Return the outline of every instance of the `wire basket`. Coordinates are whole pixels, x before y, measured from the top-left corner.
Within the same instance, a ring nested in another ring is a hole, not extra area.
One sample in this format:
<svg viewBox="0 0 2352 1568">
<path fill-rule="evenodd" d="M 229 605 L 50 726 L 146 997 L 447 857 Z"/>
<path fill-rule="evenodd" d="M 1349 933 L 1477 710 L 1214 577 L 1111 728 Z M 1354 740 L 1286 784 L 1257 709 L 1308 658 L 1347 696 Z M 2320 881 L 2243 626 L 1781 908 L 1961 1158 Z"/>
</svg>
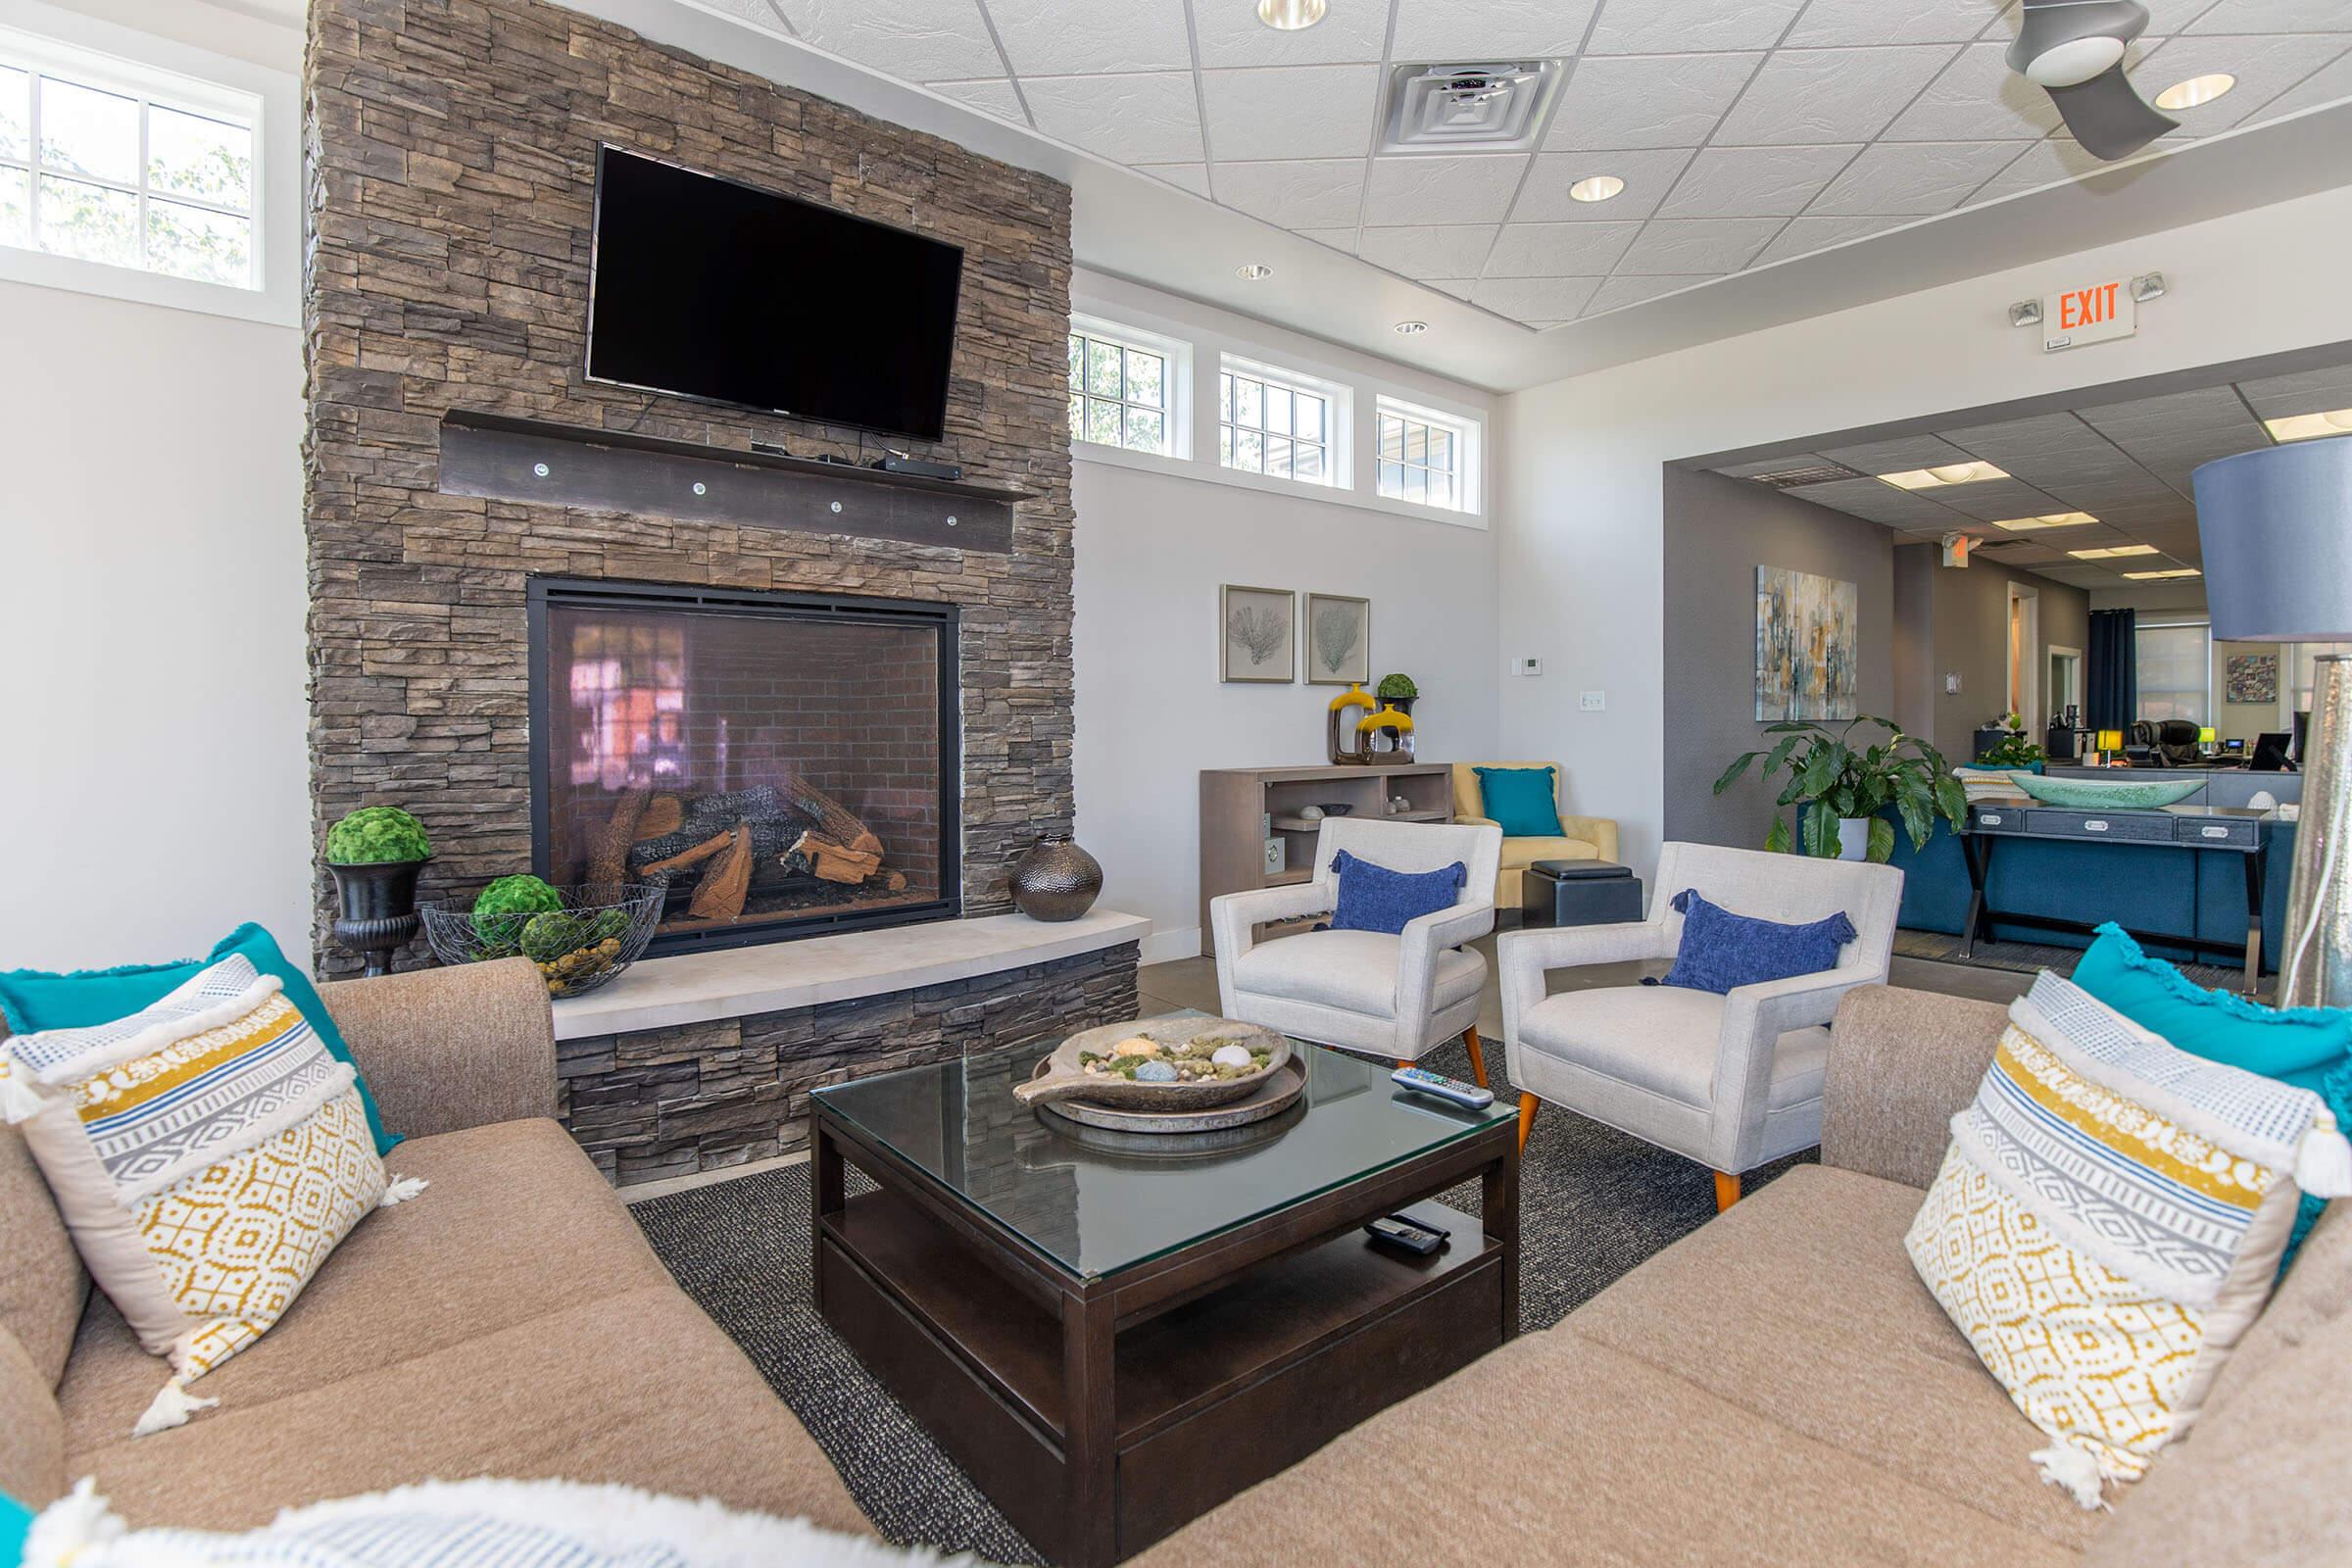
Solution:
<svg viewBox="0 0 2352 1568">
<path fill-rule="evenodd" d="M 501 912 L 479 916 L 454 902 L 428 904 L 419 910 L 427 942 L 439 963 L 454 965 L 521 956 L 538 965 L 552 999 L 581 995 L 612 980 L 642 955 L 656 931 L 667 890 L 644 884 L 587 884 L 554 888 L 563 906 L 557 910 Z"/>
</svg>

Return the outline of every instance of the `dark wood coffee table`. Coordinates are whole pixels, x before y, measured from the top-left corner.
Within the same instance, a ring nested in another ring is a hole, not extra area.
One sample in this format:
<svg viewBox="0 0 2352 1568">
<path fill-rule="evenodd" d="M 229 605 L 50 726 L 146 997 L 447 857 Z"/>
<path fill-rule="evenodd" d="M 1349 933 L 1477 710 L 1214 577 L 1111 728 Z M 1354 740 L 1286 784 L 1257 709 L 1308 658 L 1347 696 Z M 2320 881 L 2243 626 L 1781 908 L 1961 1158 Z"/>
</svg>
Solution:
<svg viewBox="0 0 2352 1568">
<path fill-rule="evenodd" d="M 1474 1114 L 1396 1090 L 1383 1066 L 1302 1046 L 1308 1085 L 1299 1102 L 1271 1121 L 1223 1133 L 1158 1138 L 1085 1129 L 1011 1099 L 1042 1052 L 1015 1050 L 819 1089 L 813 1097 L 814 1283 L 821 1314 L 1022 1533 L 1054 1562 L 1084 1568 L 1113 1564 L 1517 1333 L 1518 1159 L 1514 1113 L 1499 1104 Z M 1374 1247 L 1358 1228 L 1366 1219 L 1406 1208 L 1451 1229 L 1448 1247 L 1424 1259 Z M 1433 1202 L 1434 1196 L 1474 1177 L 1484 1182 L 1477 1219 Z M 869 1176 L 875 1190 L 845 1195 L 845 1163 Z"/>
</svg>

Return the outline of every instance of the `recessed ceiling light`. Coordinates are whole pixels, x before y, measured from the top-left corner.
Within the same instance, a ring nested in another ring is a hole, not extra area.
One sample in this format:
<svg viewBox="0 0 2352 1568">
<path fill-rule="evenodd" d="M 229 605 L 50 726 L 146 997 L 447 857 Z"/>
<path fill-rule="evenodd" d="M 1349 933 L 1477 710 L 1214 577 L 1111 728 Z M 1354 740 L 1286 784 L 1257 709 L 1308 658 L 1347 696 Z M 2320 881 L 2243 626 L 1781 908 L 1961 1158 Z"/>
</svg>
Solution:
<svg viewBox="0 0 2352 1568">
<path fill-rule="evenodd" d="M 1993 521 L 1991 525 L 2008 531 L 2023 532 L 2094 523 L 2099 519 L 2085 512 L 2070 512 Z"/>
<path fill-rule="evenodd" d="M 2214 73 L 2195 76 L 2174 84 L 2161 92 L 2154 101 L 2157 108 L 2167 111 L 2180 111 L 2194 108 L 2211 102 L 2230 92 L 2236 83 L 2236 78 L 2228 73 Z"/>
<path fill-rule="evenodd" d="M 1625 189 L 1625 181 L 1617 176 L 1604 174 L 1586 177 L 1576 181 L 1569 186 L 1568 195 L 1578 202 L 1592 203 L 1605 201 L 1619 195 Z"/>
<path fill-rule="evenodd" d="M 1298 30 L 1312 26 L 1324 19 L 1327 11 L 1327 0 L 1259 0 L 1255 10 L 1259 20 L 1267 26 L 1281 30 Z"/>
<path fill-rule="evenodd" d="M 2202 576 L 2199 568 L 2171 568 L 2173 569 L 2133 572 L 2126 572 L 2122 574 L 2127 580 L 2149 580 L 2185 578 Z"/>
<path fill-rule="evenodd" d="M 2336 435 L 2352 430 L 2352 408 L 2267 419 L 2265 423 L 2275 441 L 2281 443 L 2317 437 Z"/>
<path fill-rule="evenodd" d="M 1428 324 L 1425 320 L 1409 319 L 1396 322 L 1394 329 L 1398 334 L 1408 336 L 1419 335 L 1428 331 Z"/>
<path fill-rule="evenodd" d="M 1883 481 L 1903 489 L 1910 490 L 2010 477 L 2005 471 L 1988 463 L 1973 462 L 1964 464 L 1939 466 L 1936 467 L 1876 475 Z"/>
<path fill-rule="evenodd" d="M 1237 269 L 1237 275 L 1244 280 L 1252 281 L 1262 280 L 1272 275 L 1273 269 L 1265 264 L 1245 264 Z"/>
<path fill-rule="evenodd" d="M 2070 557 L 2081 560 L 2095 560 L 2151 555 L 2159 553 L 2154 546 L 2141 544 L 2070 551 Z"/>
</svg>

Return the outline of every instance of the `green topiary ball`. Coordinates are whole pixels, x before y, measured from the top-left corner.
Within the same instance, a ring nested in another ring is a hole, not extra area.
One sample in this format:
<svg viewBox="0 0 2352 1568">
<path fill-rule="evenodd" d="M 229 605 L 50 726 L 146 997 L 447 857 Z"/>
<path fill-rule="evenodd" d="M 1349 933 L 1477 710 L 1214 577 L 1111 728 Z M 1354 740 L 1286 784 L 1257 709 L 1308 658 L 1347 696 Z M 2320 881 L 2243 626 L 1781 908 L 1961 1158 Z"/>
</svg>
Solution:
<svg viewBox="0 0 2352 1568">
<path fill-rule="evenodd" d="M 521 929 L 519 943 L 523 956 L 539 963 L 549 963 L 593 942 L 594 920 L 564 911 L 547 911 L 532 915 Z"/>
<path fill-rule="evenodd" d="M 494 947 L 512 947 L 518 939 L 531 914 L 562 909 L 564 901 L 554 888 L 536 875 L 525 873 L 500 877 L 485 887 L 472 906 L 472 920 L 478 938 Z"/>
<path fill-rule="evenodd" d="M 394 806 L 360 807 L 331 825 L 324 843 L 327 862 L 343 865 L 422 861 L 431 856 L 430 841 L 421 823 L 411 813 Z"/>
<path fill-rule="evenodd" d="M 1384 676 L 1377 685 L 1377 696 L 1384 701 L 1410 700 L 1418 698 L 1417 684 L 1408 676 L 1398 671 Z"/>
</svg>

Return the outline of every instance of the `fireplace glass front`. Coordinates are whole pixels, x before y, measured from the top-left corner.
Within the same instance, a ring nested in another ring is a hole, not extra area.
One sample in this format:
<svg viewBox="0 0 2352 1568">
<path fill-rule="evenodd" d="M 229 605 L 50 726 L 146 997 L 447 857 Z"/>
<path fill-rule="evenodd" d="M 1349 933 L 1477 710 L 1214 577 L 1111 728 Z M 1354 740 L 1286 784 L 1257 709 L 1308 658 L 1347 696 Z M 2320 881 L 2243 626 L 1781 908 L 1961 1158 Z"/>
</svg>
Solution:
<svg viewBox="0 0 2352 1568">
<path fill-rule="evenodd" d="M 667 891 L 654 951 L 776 939 L 849 927 L 956 916 L 958 911 L 956 609 L 930 604 L 534 579 L 531 594 L 535 845 L 540 873 L 555 883 L 652 883 Z"/>
</svg>

